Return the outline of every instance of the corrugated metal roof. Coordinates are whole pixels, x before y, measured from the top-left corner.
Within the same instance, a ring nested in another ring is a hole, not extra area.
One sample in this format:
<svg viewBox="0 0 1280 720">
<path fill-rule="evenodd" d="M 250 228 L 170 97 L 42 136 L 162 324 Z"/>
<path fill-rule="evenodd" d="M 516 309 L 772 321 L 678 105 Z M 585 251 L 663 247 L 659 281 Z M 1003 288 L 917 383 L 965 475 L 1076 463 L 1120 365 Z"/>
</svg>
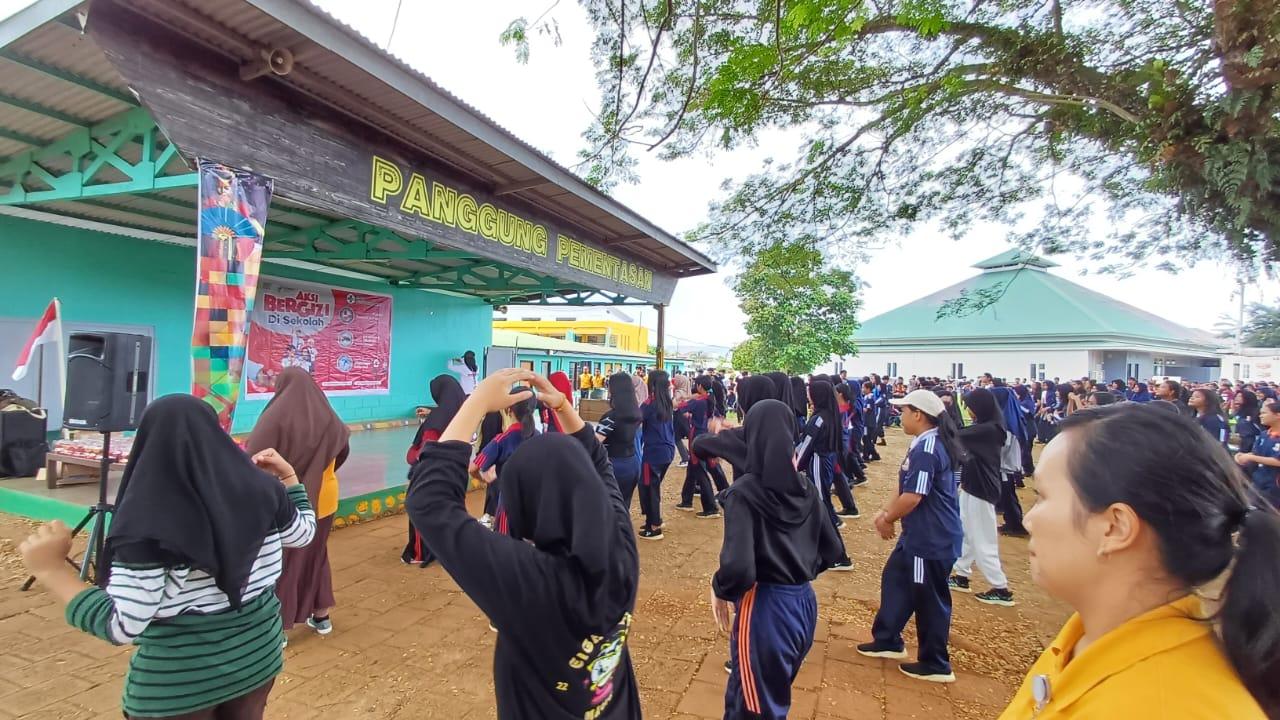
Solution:
<svg viewBox="0 0 1280 720">
<path fill-rule="evenodd" d="M 510 195 L 600 239 L 604 245 L 677 277 L 714 272 L 714 264 L 702 254 L 590 186 L 545 155 L 308 0 L 117 0 L 241 63 L 263 47 L 288 47 L 295 55 L 294 70 L 288 76 L 264 81 L 287 83 L 343 113 L 402 140 L 477 184 L 493 191 L 511 189 Z M 128 110 L 133 95 L 91 38 L 79 31 L 75 16 L 91 7 L 66 0 L 40 0 L 0 24 L 0 156 L 9 157 L 77 130 L 76 123 L 95 124 Z M 190 190 L 136 197 L 116 196 L 84 202 L 45 203 L 41 209 L 163 232 L 193 230 L 191 222 L 169 218 L 174 201 L 192 201 Z M 337 261 L 333 263 L 392 279 L 407 277 L 441 266 L 399 261 L 380 263 Z M 278 216 L 274 206 L 271 221 L 307 228 L 325 217 L 319 214 Z M 136 158 L 140 147 L 128 143 L 119 154 Z M 67 169 L 65 158 L 48 158 L 49 168 Z"/>
</svg>

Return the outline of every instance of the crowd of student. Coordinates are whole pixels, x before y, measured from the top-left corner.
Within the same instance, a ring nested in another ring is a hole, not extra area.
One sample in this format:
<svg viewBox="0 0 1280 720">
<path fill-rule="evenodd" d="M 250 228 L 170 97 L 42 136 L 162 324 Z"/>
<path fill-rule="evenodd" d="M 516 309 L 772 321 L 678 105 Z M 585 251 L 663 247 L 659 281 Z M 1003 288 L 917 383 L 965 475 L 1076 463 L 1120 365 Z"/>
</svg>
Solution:
<svg viewBox="0 0 1280 720">
<path fill-rule="evenodd" d="M 953 592 L 969 592 L 975 565 L 992 587 L 975 598 L 1006 607 L 1015 601 L 1000 563 L 998 534 L 1029 536 L 1032 578 L 1076 612 L 1033 667 L 1002 719 L 1065 717 L 1262 718 L 1280 713 L 1280 623 L 1270 603 L 1280 579 L 1280 517 L 1272 506 L 1280 464 L 1280 409 L 1271 386 L 1186 387 L 1170 382 L 1105 390 L 1090 381 L 1026 383 L 985 376 L 974 381 L 768 374 L 670 376 L 661 370 L 606 378 L 610 409 L 594 426 L 581 420 L 571 378 L 510 368 L 464 385 L 447 373 L 429 384 L 434 402 L 409 448 L 407 564 L 439 563 L 487 616 L 496 633 L 494 680 L 499 718 L 640 718 L 642 713 L 628 646 L 640 567 L 636 541 L 664 538 L 662 481 L 681 452 L 685 474 L 676 509 L 724 522 L 723 541 L 710 589 L 713 619 L 730 636 L 725 718 L 786 718 L 793 682 L 813 643 L 819 608 L 811 583 L 821 572 L 852 568 L 840 529 L 861 514 L 855 495 L 893 424 L 912 437 L 889 502 L 874 513 L 874 530 L 894 547 L 882 568 L 879 607 L 863 655 L 907 660 L 904 627 L 914 617 L 918 642 L 916 661 L 900 663 L 900 672 L 923 681 L 954 682 L 948 647 Z M 346 456 L 347 434 L 311 377 L 291 369 L 244 450 L 219 430 L 213 410 L 188 395 L 161 398 L 144 413 L 94 586 L 85 586 L 65 561 L 71 536 L 60 522 L 43 527 L 20 547 L 29 569 L 64 604 L 71 624 L 114 643 L 135 643 L 123 705 L 126 717 L 259 718 L 282 662 L 282 629 L 298 621 L 328 633 L 333 602 L 324 542 L 336 504 L 336 471 Z M 1039 501 L 1024 517 L 1014 487 L 1033 473 Z M 486 484 L 484 518 L 469 514 L 464 498 L 473 480 Z M 1036 441 L 1048 443 L 1035 466 L 1030 449 Z M 637 497 L 641 520 L 635 527 L 630 508 Z M 1243 451 L 1228 454 L 1232 436 Z"/>
</svg>

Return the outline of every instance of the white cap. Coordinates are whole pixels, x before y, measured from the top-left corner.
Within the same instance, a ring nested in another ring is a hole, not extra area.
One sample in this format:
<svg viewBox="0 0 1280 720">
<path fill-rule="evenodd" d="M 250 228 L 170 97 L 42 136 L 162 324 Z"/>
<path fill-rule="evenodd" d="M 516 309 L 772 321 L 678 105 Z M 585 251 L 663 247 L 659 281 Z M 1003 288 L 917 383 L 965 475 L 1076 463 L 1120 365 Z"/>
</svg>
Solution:
<svg viewBox="0 0 1280 720">
<path fill-rule="evenodd" d="M 938 418 L 946 409 L 940 397 L 930 390 L 919 389 L 911 392 L 901 399 L 891 399 L 890 403 L 897 406 L 912 406 L 932 417 Z"/>
</svg>

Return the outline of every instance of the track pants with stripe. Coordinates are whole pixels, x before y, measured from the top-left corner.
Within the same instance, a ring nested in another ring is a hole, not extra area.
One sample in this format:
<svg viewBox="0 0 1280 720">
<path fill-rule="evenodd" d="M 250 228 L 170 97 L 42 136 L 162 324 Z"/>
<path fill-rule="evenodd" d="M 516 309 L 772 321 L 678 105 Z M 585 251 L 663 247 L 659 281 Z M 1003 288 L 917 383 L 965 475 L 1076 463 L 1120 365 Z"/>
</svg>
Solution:
<svg viewBox="0 0 1280 720">
<path fill-rule="evenodd" d="M 642 464 L 639 490 L 640 508 L 645 517 L 646 527 L 653 529 L 662 525 L 661 502 L 661 484 L 670 463 L 653 464 L 646 462 Z"/>
<path fill-rule="evenodd" d="M 831 495 L 833 487 L 835 468 L 835 453 L 813 452 L 810 464 L 810 473 L 817 485 L 829 518 L 833 526 L 838 527 L 840 523 L 833 506 Z"/>
<path fill-rule="evenodd" d="M 902 631 L 914 614 L 919 642 L 918 660 L 927 665 L 930 671 L 945 674 L 951 671 L 948 648 L 952 608 L 952 600 L 947 581 L 956 559 L 927 559 L 911 555 L 899 543 L 887 560 L 882 573 L 880 607 L 873 623 L 872 632 L 874 641 L 883 647 L 904 648 Z"/>
<path fill-rule="evenodd" d="M 786 719 L 791 703 L 791 686 L 813 643 L 817 618 L 816 596 L 810 584 L 786 585 L 758 583 L 737 602 L 735 620 L 731 634 L 731 673 L 726 690 L 724 719 Z"/>
</svg>

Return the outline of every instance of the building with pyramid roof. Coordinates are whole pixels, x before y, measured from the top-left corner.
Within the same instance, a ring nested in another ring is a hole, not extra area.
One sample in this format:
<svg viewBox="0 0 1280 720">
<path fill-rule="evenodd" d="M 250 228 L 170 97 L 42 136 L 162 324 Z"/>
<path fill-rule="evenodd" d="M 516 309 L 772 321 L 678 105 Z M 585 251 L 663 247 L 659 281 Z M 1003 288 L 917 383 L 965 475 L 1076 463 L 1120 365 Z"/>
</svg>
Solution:
<svg viewBox="0 0 1280 720">
<path fill-rule="evenodd" d="M 1132 377 L 1175 376 L 1199 381 L 1221 377 L 1220 342 L 1209 333 L 1187 327 L 1083 287 L 1052 273 L 1055 262 L 1013 249 L 973 265 L 982 272 L 966 280 L 865 321 L 855 336 L 860 352 L 842 365 L 853 375 L 876 373 L 892 376 L 975 377 L 987 371 L 998 377 L 1046 379 L 1090 376 L 1102 380 Z M 993 298 L 1000 298 L 980 310 L 939 316 L 939 309 L 957 298 Z"/>
</svg>

